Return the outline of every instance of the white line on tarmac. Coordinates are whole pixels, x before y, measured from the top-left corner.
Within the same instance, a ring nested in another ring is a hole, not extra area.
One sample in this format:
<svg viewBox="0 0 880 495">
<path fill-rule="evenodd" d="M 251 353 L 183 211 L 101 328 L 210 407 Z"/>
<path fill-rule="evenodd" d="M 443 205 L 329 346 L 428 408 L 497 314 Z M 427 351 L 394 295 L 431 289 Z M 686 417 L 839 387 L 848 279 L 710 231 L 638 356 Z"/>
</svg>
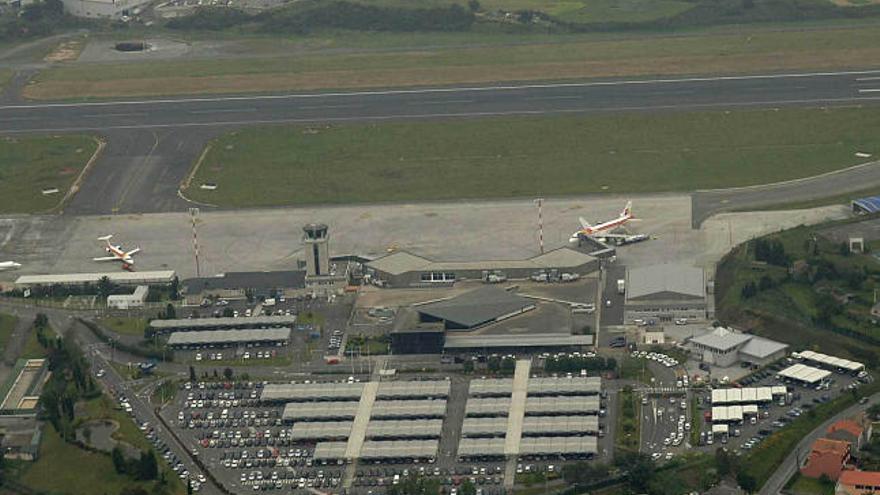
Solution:
<svg viewBox="0 0 880 495">
<path fill-rule="evenodd" d="M 880 92 L 880 89 L 859 89 L 858 92 L 861 93 L 869 93 Z"/>
<path fill-rule="evenodd" d="M 458 100 L 437 100 L 421 101 L 407 102 L 407 104 L 412 105 L 436 105 L 453 104 L 472 103 L 476 100 L 468 99 L 460 99 Z"/>
<path fill-rule="evenodd" d="M 255 108 L 246 108 L 242 109 L 220 109 L 198 110 L 192 110 L 188 113 L 197 114 L 201 114 L 224 113 L 238 113 L 251 112 L 255 112 L 258 110 Z"/>
<path fill-rule="evenodd" d="M 530 97 L 523 98 L 526 100 L 556 100 L 577 99 L 582 99 L 582 96 L 577 96 L 573 95 L 569 96 L 565 96 L 561 95 L 562 96 L 552 96 Z"/>
<path fill-rule="evenodd" d="M 253 95 L 195 98 L 130 100 L 98 102 L 64 103 L 54 103 L 0 106 L 0 110 L 51 108 L 126 105 L 137 105 L 194 103 L 236 101 L 251 101 L 308 98 L 344 97 L 355 96 L 378 96 L 416 94 L 505 91 L 534 89 L 575 88 L 628 85 L 665 84 L 681 83 L 784 79 L 791 78 L 826 77 L 880 74 L 880 70 L 768 74 L 733 76 L 717 76 L 705 77 L 601 81 L 577 83 L 558 83 L 435 88 L 426 88 L 391 90 L 271 95 Z"/>
<path fill-rule="evenodd" d="M 356 103 L 352 105 L 327 105 L 305 106 L 299 108 L 303 110 L 318 109 L 334 109 L 355 108 L 359 108 L 364 106 Z"/>
<path fill-rule="evenodd" d="M 880 77 L 864 77 L 860 78 L 858 78 L 855 80 L 859 82 L 868 81 L 873 81 L 880 80 Z"/>
<path fill-rule="evenodd" d="M 551 109 L 547 110 L 533 110 L 486 112 L 459 112 L 412 114 L 399 114 L 368 116 L 315 118 L 261 119 L 234 121 L 202 122 L 118 125 L 95 127 L 71 127 L 0 130 L 0 135 L 43 132 L 92 131 L 119 129 L 181 128 L 191 127 L 236 126 L 275 124 L 305 124 L 319 122 L 358 122 L 440 118 L 493 117 L 524 115 L 547 115 L 567 113 L 581 113 L 617 111 L 635 111 L 672 109 L 723 108 L 808 104 L 831 104 L 844 102 L 880 100 L 880 96 L 874 97 L 866 96 L 862 97 L 838 98 L 739 102 L 645 106 Z"/>
<path fill-rule="evenodd" d="M 142 116 L 146 116 L 149 114 L 142 112 L 136 112 L 132 113 L 122 113 L 100 114 L 88 114 L 82 116 L 85 118 L 98 118 L 119 117 Z"/>
</svg>

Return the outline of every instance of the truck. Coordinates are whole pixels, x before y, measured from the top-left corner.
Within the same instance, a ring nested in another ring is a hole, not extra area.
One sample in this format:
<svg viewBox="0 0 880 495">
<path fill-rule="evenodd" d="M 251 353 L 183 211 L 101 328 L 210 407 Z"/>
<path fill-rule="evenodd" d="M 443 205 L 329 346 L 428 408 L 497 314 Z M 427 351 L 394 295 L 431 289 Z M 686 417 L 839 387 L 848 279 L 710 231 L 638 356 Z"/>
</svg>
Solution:
<svg viewBox="0 0 880 495">
<path fill-rule="evenodd" d="M 617 290 L 618 294 L 622 294 L 621 295 L 625 293 L 625 280 L 623 279 L 618 279 L 617 282 Z"/>
<path fill-rule="evenodd" d="M 268 298 L 263 302 L 263 306 L 266 307 L 271 307 L 275 306 L 276 302 L 276 299 L 274 298 Z"/>
</svg>

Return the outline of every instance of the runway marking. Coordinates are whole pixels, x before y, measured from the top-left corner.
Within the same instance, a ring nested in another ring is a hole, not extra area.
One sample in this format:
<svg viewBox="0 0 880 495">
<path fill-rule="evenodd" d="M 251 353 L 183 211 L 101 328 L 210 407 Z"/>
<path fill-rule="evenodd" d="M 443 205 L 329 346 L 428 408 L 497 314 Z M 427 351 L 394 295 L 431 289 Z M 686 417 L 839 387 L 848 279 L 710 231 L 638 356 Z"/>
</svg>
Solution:
<svg viewBox="0 0 880 495">
<path fill-rule="evenodd" d="M 858 78 L 855 80 L 861 82 L 866 81 L 873 81 L 880 80 L 880 77 L 865 77 L 861 78 Z"/>
<path fill-rule="evenodd" d="M 682 78 L 643 79 L 584 82 L 578 83 L 554 83 L 538 84 L 429 88 L 390 90 L 266 95 L 252 95 L 200 98 L 162 99 L 67 103 L 54 103 L 0 106 L 0 110 L 17 109 L 95 107 L 134 105 L 171 104 L 237 101 L 254 101 L 267 100 L 365 96 L 378 96 L 470 92 L 513 91 L 518 90 L 564 88 L 579 88 L 626 85 L 671 84 L 677 83 L 764 80 L 815 77 L 826 77 L 880 74 L 880 70 L 797 73 L 767 74 L 732 76 L 717 76 Z"/>
<path fill-rule="evenodd" d="M 234 113 L 255 112 L 259 111 L 255 108 L 247 108 L 243 109 L 232 109 L 196 110 L 192 110 L 187 113 L 195 114 L 202 114 L 225 113 Z"/>
<path fill-rule="evenodd" d="M 880 92 L 880 89 L 859 89 L 858 92 L 861 93 L 869 93 Z"/>
<path fill-rule="evenodd" d="M 348 105 L 324 105 L 308 106 L 298 107 L 303 110 L 322 109 L 333 109 L 356 108 L 360 108 L 365 105 L 359 104 L 350 104 Z"/>
<path fill-rule="evenodd" d="M 407 104 L 412 105 L 434 105 L 455 104 L 468 103 L 472 103 L 476 100 L 470 99 L 461 99 L 457 100 L 433 100 L 418 102 L 407 102 Z"/>
<path fill-rule="evenodd" d="M 97 131 L 112 129 L 121 129 L 183 128 L 190 127 L 230 126 L 273 124 L 291 124 L 323 122 L 356 122 L 417 119 L 444 118 L 487 117 L 525 115 L 541 115 L 619 111 L 641 111 L 652 110 L 729 107 L 727 108 L 780 105 L 815 104 L 831 104 L 840 102 L 869 101 L 880 100 L 880 96 L 858 97 L 740 102 L 662 105 L 650 106 L 598 107 L 539 110 L 529 110 L 435 113 L 413 114 L 397 114 L 370 116 L 312 118 L 260 119 L 233 121 L 172 123 L 119 125 L 95 127 L 77 127 L 40 128 L 13 130 L 0 130 L 0 135 L 40 132 Z"/>
<path fill-rule="evenodd" d="M 554 100 L 577 99 L 582 99 L 584 98 L 581 96 L 570 95 L 572 96 L 556 96 L 534 97 L 529 97 L 523 98 L 526 100 Z"/>
<path fill-rule="evenodd" d="M 118 117 L 141 116 L 147 116 L 149 113 L 141 112 L 133 112 L 129 113 L 122 113 L 100 114 L 86 114 L 81 117 L 85 118 L 97 118 Z"/>
</svg>

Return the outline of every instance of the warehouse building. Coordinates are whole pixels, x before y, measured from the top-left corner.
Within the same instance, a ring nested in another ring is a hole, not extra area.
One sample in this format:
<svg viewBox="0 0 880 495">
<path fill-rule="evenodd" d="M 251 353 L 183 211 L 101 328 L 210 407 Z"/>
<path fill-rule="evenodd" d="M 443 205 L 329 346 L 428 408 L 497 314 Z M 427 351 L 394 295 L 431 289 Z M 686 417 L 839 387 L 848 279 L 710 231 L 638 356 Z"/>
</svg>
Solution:
<svg viewBox="0 0 880 495">
<path fill-rule="evenodd" d="M 569 248 L 563 247 L 526 260 L 492 261 L 434 261 L 402 250 L 367 263 L 365 269 L 369 281 L 383 287 L 421 287 L 443 285 L 451 285 L 460 280 L 487 280 L 490 274 L 499 277 L 509 279 L 527 279 L 534 275 L 542 273 L 554 279 L 564 273 L 580 275 L 586 275 L 599 269 L 599 258 Z"/>
<path fill-rule="evenodd" d="M 17 278 L 15 282 L 16 287 L 22 289 L 55 286 L 81 287 L 88 286 L 96 286 L 105 276 L 112 284 L 126 286 L 151 285 L 170 285 L 176 276 L 173 270 L 153 271 L 129 272 L 125 271 L 94 273 L 82 273 L 43 275 L 24 275 Z"/>
<path fill-rule="evenodd" d="M 696 267 L 677 264 L 660 264 L 646 267 L 632 268 L 627 270 L 625 282 L 625 299 L 624 316 L 625 322 L 633 322 L 637 320 L 668 322 L 683 318 L 692 321 L 703 321 L 710 317 L 708 313 L 707 282 L 704 270 Z"/>
<path fill-rule="evenodd" d="M 177 349 L 195 349 L 209 347 L 230 347 L 244 345 L 288 345 L 290 338 L 291 330 L 287 328 L 272 328 L 268 329 L 215 330 L 209 331 L 175 332 L 168 338 L 167 346 Z"/>
<path fill-rule="evenodd" d="M 789 345 L 749 334 L 741 333 L 725 327 L 718 327 L 703 335 L 690 339 L 688 343 L 693 354 L 703 362 L 721 367 L 728 367 L 740 362 L 756 366 L 764 366 L 784 357 Z"/>
<path fill-rule="evenodd" d="M 150 320 L 149 325 L 152 330 L 158 333 L 178 332 L 208 330 L 226 330 L 256 328 L 291 328 L 296 322 L 298 318 L 294 315 L 279 315 L 275 316 L 258 316 L 242 318 L 229 317 L 215 318 L 160 319 Z"/>
</svg>

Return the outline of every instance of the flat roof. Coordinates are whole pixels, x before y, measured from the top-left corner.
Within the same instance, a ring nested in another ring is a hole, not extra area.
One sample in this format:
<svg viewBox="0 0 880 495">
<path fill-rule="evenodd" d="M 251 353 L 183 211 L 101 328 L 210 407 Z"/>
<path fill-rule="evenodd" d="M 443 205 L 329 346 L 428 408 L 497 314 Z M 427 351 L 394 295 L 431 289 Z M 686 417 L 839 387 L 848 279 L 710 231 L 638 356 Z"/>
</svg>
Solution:
<svg viewBox="0 0 880 495">
<path fill-rule="evenodd" d="M 328 383 L 268 384 L 264 386 L 260 398 L 264 401 L 299 401 L 324 400 L 360 399 L 364 389 L 365 383 L 340 383 L 326 382 Z"/>
<path fill-rule="evenodd" d="M 735 332 L 723 327 L 719 327 L 707 334 L 692 339 L 690 341 L 709 348 L 721 351 L 727 351 L 748 342 L 753 336 L 752 335 Z"/>
<path fill-rule="evenodd" d="M 413 308 L 420 313 L 441 320 L 453 322 L 467 328 L 475 327 L 513 315 L 527 311 L 535 307 L 536 302 L 497 287 L 486 286 L 449 299 L 416 306 Z"/>
<path fill-rule="evenodd" d="M 529 396 L 526 401 L 525 411 L 527 415 L 534 415 L 555 414 L 570 413 L 574 414 L 581 413 L 595 413 L 599 411 L 600 407 L 600 401 L 598 396 L 574 396 L 576 397 L 561 396 L 533 397 Z"/>
<path fill-rule="evenodd" d="M 519 455 L 566 454 L 596 454 L 598 451 L 598 438 L 593 436 L 576 436 L 572 437 L 528 437 L 522 438 L 519 448 Z"/>
<path fill-rule="evenodd" d="M 439 438 L 441 434 L 443 421 L 442 419 L 418 419 L 416 420 L 402 420 L 370 421 L 367 427 L 366 434 L 366 438 L 386 438 L 391 437 L 395 438 L 414 437 L 435 437 Z"/>
<path fill-rule="evenodd" d="M 524 347 L 566 347 L 589 346 L 593 344 L 593 335 L 573 335 L 562 333 L 544 333 L 542 334 L 514 334 L 492 335 L 463 335 L 447 334 L 444 349 L 493 348 Z"/>
<path fill-rule="evenodd" d="M 601 390 L 601 379 L 598 377 L 584 377 L 576 376 L 571 378 L 565 377 L 554 378 L 548 377 L 530 378 L 528 385 L 528 392 L 530 396 L 539 395 L 559 394 L 563 395 L 572 394 L 598 394 Z"/>
<path fill-rule="evenodd" d="M 564 415 L 562 416 L 551 416 L 547 417 L 533 416 L 528 416 L 524 418 L 523 431 L 523 435 L 534 436 L 538 436 L 542 434 L 561 433 L 593 433 L 598 432 L 599 421 L 598 416 L 593 415 L 583 416 L 576 416 Z"/>
<path fill-rule="evenodd" d="M 801 358 L 805 360 L 853 372 L 862 370 L 866 367 L 862 363 L 840 358 L 817 352 L 807 350 L 799 353 Z"/>
<path fill-rule="evenodd" d="M 826 370 L 819 369 L 801 364 L 795 364 L 778 372 L 777 375 L 786 378 L 791 379 L 805 383 L 812 384 L 819 382 L 831 376 L 831 372 Z"/>
<path fill-rule="evenodd" d="M 444 397 L 448 396 L 450 388 L 450 380 L 415 380 L 413 381 L 402 381 L 380 382 L 377 393 L 377 398 L 421 397 Z"/>
<path fill-rule="evenodd" d="M 351 431 L 353 421 L 327 421 L 325 422 L 296 422 L 293 426 L 290 433 L 292 438 L 298 440 L 337 439 L 347 439 Z"/>
<path fill-rule="evenodd" d="M 439 440 L 435 439 L 428 440 L 407 440 L 381 441 L 369 440 L 364 443 L 360 453 L 360 458 L 365 459 L 406 458 L 427 458 L 436 456 L 439 446 Z"/>
<path fill-rule="evenodd" d="M 309 402 L 289 403 L 285 405 L 281 418 L 287 421 L 307 420 L 315 420 L 337 418 L 354 418 L 358 410 L 359 402 L 355 401 L 348 401 L 346 402 L 334 402 L 331 407 L 325 402 Z"/>
<path fill-rule="evenodd" d="M 627 269 L 626 300 L 647 299 L 653 300 L 664 299 L 685 298 L 700 299 L 706 297 L 706 289 L 705 274 L 702 268 L 687 265 L 667 263 Z"/>
<path fill-rule="evenodd" d="M 371 418 L 414 417 L 444 417 L 446 412 L 446 400 L 442 399 L 436 399 L 432 400 L 377 400 L 374 402 L 371 414 Z"/>
<path fill-rule="evenodd" d="M 225 330 L 206 331 L 176 332 L 169 337 L 167 345 L 193 345 L 250 342 L 283 341 L 289 340 L 291 331 L 289 328 L 271 328 L 267 329 L 247 329 Z"/>
<path fill-rule="evenodd" d="M 462 424 L 461 434 L 466 437 L 485 436 L 504 436 L 508 428 L 508 420 L 506 416 L 498 417 L 465 417 Z"/>
<path fill-rule="evenodd" d="M 458 456 L 501 456 L 505 455 L 505 438 L 463 438 L 459 441 L 458 452 Z"/>
<path fill-rule="evenodd" d="M 366 263 L 367 267 L 392 275 L 399 275 L 404 273 L 417 271 L 426 272 L 453 272 L 463 270 L 486 270 L 525 269 L 537 270 L 575 268 L 594 261 L 595 257 L 567 247 L 562 247 L 543 254 L 523 260 L 452 261 L 435 261 L 404 251 L 399 251 Z"/>
<path fill-rule="evenodd" d="M 296 315 L 274 315 L 272 316 L 232 317 L 208 318 L 168 319 L 154 319 L 149 322 L 150 327 L 157 330 L 212 328 L 221 328 L 226 327 L 231 328 L 244 326 L 253 327 L 284 326 L 291 326 L 296 323 L 297 319 Z"/>
<path fill-rule="evenodd" d="M 512 379 L 503 378 L 501 379 L 474 379 L 469 382 L 469 395 L 474 397 L 485 396 L 510 396 L 512 391 L 513 383 Z"/>
<path fill-rule="evenodd" d="M 469 398 L 466 403 L 466 416 L 489 415 L 497 415 L 506 416 L 511 406 L 511 397 L 505 397 L 503 398 Z"/>
<path fill-rule="evenodd" d="M 712 419 L 713 423 L 718 422 L 743 421 L 744 408 L 749 406 L 737 405 L 732 405 L 730 406 L 712 406 Z M 755 406 L 755 410 L 757 410 L 757 406 Z"/>
<path fill-rule="evenodd" d="M 37 285 L 68 284 L 97 284 L 103 277 L 107 277 L 111 282 L 128 285 L 170 283 L 175 276 L 175 271 L 171 270 L 163 271 L 142 271 L 138 272 L 118 271 L 114 272 L 58 274 L 42 275 L 24 275 L 17 278 L 15 284 L 20 286 Z"/>
<path fill-rule="evenodd" d="M 184 280 L 181 285 L 185 288 L 187 293 L 200 292 L 207 290 L 234 289 L 267 289 L 290 288 L 305 288 L 305 271 L 297 270 L 289 271 L 266 271 L 244 272 L 231 272 L 212 277 L 195 278 Z"/>
<path fill-rule="evenodd" d="M 347 447 L 347 442 L 341 441 L 335 441 L 331 442 L 318 442 L 316 445 L 313 458 L 317 460 L 334 459 L 344 459 Z"/>
</svg>

